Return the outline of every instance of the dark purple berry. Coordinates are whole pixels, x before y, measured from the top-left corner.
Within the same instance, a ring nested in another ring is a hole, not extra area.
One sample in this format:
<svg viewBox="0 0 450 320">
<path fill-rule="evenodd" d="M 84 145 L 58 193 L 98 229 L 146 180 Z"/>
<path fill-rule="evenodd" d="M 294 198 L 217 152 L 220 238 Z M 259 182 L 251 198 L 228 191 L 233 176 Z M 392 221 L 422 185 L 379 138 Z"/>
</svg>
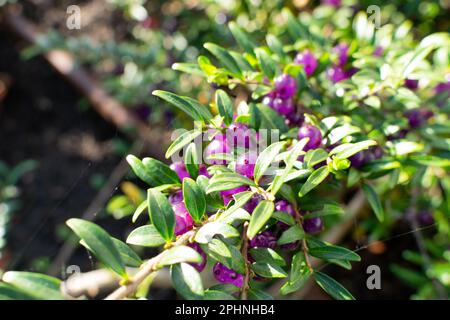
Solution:
<svg viewBox="0 0 450 320">
<path fill-rule="evenodd" d="M 327 75 L 330 80 L 335 83 L 348 79 L 348 75 L 346 71 L 341 67 L 336 65 L 332 65 L 327 71 Z"/>
<path fill-rule="evenodd" d="M 420 226 L 426 226 L 434 224 L 434 219 L 432 214 L 428 211 L 422 211 L 417 214 L 417 220 Z"/>
<path fill-rule="evenodd" d="M 320 2 L 324 5 L 327 5 L 335 7 L 340 7 L 341 5 L 341 1 L 343 0 L 323 0 Z"/>
<path fill-rule="evenodd" d="M 246 204 L 244 204 L 243 208 L 248 212 L 251 214 L 256 207 L 259 203 L 260 201 L 264 200 L 263 196 L 261 194 L 257 193 L 255 193 Z"/>
<path fill-rule="evenodd" d="M 254 170 L 257 158 L 258 158 L 257 154 L 254 152 L 249 152 L 241 154 L 237 157 L 235 168 L 236 172 L 251 179 L 253 179 L 254 175 Z"/>
<path fill-rule="evenodd" d="M 225 207 L 232 199 L 233 201 L 233 195 L 243 192 L 248 190 L 248 187 L 244 186 L 241 186 L 233 189 L 221 191 L 220 194 L 222 197 Z"/>
<path fill-rule="evenodd" d="M 221 283 L 226 284 L 230 284 L 234 285 L 238 287 L 242 287 L 244 278 L 243 275 L 239 274 L 233 270 L 230 269 L 219 262 L 215 264 L 213 268 L 213 272 L 215 279 Z"/>
<path fill-rule="evenodd" d="M 181 190 L 180 190 L 170 195 L 168 199 L 170 204 L 174 205 L 183 201 L 183 195 Z"/>
<path fill-rule="evenodd" d="M 272 108 L 278 112 L 279 113 L 286 116 L 295 112 L 295 105 L 292 99 L 291 98 L 285 99 L 278 97 L 273 100 L 272 104 Z"/>
<path fill-rule="evenodd" d="M 275 203 L 275 211 L 281 211 L 285 212 L 289 214 L 293 217 L 295 217 L 295 212 L 294 208 L 288 201 L 284 200 L 280 200 Z"/>
<path fill-rule="evenodd" d="M 312 234 L 316 234 L 322 231 L 323 227 L 323 221 L 321 217 L 315 217 L 313 218 L 305 219 L 303 222 L 303 228 L 306 233 Z"/>
<path fill-rule="evenodd" d="M 184 163 L 180 161 L 179 162 L 175 162 L 170 165 L 170 168 L 177 173 L 177 174 L 182 182 L 184 178 L 189 178 L 190 176 L 188 172 Z"/>
<path fill-rule="evenodd" d="M 363 151 L 360 151 L 349 158 L 349 159 L 351 162 L 351 166 L 356 168 L 360 168 L 361 167 L 366 163 L 366 159 L 365 154 Z"/>
<path fill-rule="evenodd" d="M 206 148 L 206 157 L 211 156 L 215 154 L 229 153 L 230 149 L 227 143 L 227 138 L 223 135 L 220 134 L 214 137 L 214 138 Z M 219 165 L 224 165 L 227 163 L 226 160 L 216 159 L 208 159 L 207 158 L 206 163 L 210 164 Z"/>
<path fill-rule="evenodd" d="M 281 249 L 289 251 L 293 251 L 294 250 L 299 246 L 300 242 L 301 241 L 293 241 L 295 242 L 285 244 L 280 246 L 281 248 Z"/>
<path fill-rule="evenodd" d="M 419 109 L 413 109 L 406 112 L 405 115 L 408 119 L 409 126 L 412 128 L 416 128 L 421 126 L 426 120 L 430 118 L 433 114 L 432 112 L 426 109 L 422 108 L 417 108 Z"/>
<path fill-rule="evenodd" d="M 287 74 L 283 74 L 275 78 L 275 90 L 277 94 L 277 96 L 283 99 L 285 99 L 293 97 L 296 93 L 296 91 L 297 87 L 295 78 Z"/>
<path fill-rule="evenodd" d="M 305 124 L 299 129 L 298 134 L 298 139 L 300 140 L 304 138 L 309 138 L 309 140 L 305 146 L 303 151 L 306 151 L 318 148 L 321 145 L 322 141 L 322 135 L 319 129 L 313 125 Z"/>
<path fill-rule="evenodd" d="M 418 87 L 418 85 L 419 81 L 414 79 L 406 79 L 405 82 L 405 86 L 410 89 L 412 90 L 416 90 Z"/>
<path fill-rule="evenodd" d="M 184 202 L 180 202 L 172 206 L 172 208 L 175 214 L 175 235 L 177 236 L 185 233 L 191 229 L 193 229 L 192 228 L 194 224 L 192 218 L 189 214 L 185 206 Z"/>
<path fill-rule="evenodd" d="M 265 231 L 257 235 L 252 239 L 251 238 L 250 243 L 249 242 L 250 247 L 269 248 L 273 249 L 275 248 L 277 243 L 277 239 L 274 233 L 270 231 Z"/>
<path fill-rule="evenodd" d="M 297 55 L 294 60 L 294 63 L 298 64 L 302 64 L 304 66 L 304 70 L 307 76 L 311 76 L 314 72 L 318 66 L 318 62 L 314 55 L 308 50 L 304 50 L 303 52 L 297 54 Z"/>
<path fill-rule="evenodd" d="M 340 43 L 332 49 L 332 51 L 336 56 L 337 54 L 338 62 L 338 66 L 343 66 L 347 63 L 348 59 L 348 52 L 349 48 L 347 44 L 343 43 Z"/>
<path fill-rule="evenodd" d="M 206 265 L 207 260 L 207 256 L 206 254 L 198 244 L 194 242 L 187 245 L 197 251 L 201 256 L 202 258 L 202 262 L 200 263 L 190 263 L 198 272 L 202 272 L 204 269 Z"/>
</svg>

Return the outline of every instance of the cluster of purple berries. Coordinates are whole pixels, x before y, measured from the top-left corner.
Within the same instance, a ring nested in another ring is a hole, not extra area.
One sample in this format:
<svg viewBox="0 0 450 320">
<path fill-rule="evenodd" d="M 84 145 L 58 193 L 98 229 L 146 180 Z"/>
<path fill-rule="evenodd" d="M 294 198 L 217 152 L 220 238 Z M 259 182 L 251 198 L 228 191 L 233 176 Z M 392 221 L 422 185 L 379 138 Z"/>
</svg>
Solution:
<svg viewBox="0 0 450 320">
<path fill-rule="evenodd" d="M 263 103 L 269 106 L 284 116 L 288 116 L 294 113 L 296 109 L 294 99 L 297 89 L 297 84 L 295 78 L 287 74 L 283 74 L 275 78 L 274 83 L 274 90 L 267 95 L 263 100 Z"/>
<path fill-rule="evenodd" d="M 349 55 L 349 49 L 348 45 L 344 43 L 340 43 L 331 50 L 337 57 L 337 62 L 330 67 L 327 71 L 327 75 L 330 80 L 335 83 L 345 80 L 349 78 L 358 71 L 356 68 L 347 68 L 346 65 L 348 61 Z"/>
<path fill-rule="evenodd" d="M 383 151 L 381 147 L 377 146 L 376 147 L 368 149 L 368 150 L 361 151 L 355 154 L 348 159 L 352 162 L 351 163 L 352 167 L 359 168 L 360 168 L 365 164 L 371 161 L 379 159 L 383 156 Z"/>
</svg>

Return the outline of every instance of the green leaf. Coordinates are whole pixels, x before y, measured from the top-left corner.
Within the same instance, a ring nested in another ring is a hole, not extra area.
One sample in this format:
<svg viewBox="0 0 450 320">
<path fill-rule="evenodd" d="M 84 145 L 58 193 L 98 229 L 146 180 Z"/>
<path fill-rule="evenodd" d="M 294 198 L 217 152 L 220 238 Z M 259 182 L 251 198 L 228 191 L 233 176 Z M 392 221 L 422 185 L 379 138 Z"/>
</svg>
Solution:
<svg viewBox="0 0 450 320">
<path fill-rule="evenodd" d="M 291 266 L 291 272 L 289 281 L 287 282 L 281 287 L 280 292 L 282 295 L 286 295 L 290 293 L 294 292 L 302 288 L 306 284 L 310 277 L 312 273 L 310 269 L 307 265 L 305 259 L 304 252 L 300 251 L 293 256 Z"/>
<path fill-rule="evenodd" d="M 130 247 L 120 240 L 115 238 L 112 238 L 113 242 L 121 257 L 121 258 L 125 265 L 132 267 L 139 267 L 142 263 L 143 262 L 140 258 Z"/>
<path fill-rule="evenodd" d="M 189 74 L 193 74 L 201 76 L 204 76 L 204 74 L 197 64 L 193 63 L 175 63 L 172 65 L 172 69 L 178 71 L 184 72 Z"/>
<path fill-rule="evenodd" d="M 365 183 L 363 185 L 362 183 L 362 188 L 367 199 L 371 207 L 379 221 L 383 221 L 384 219 L 384 211 L 377 193 L 376 192 L 369 184 Z"/>
<path fill-rule="evenodd" d="M 257 58 L 261 69 L 265 76 L 266 76 L 270 79 L 273 79 L 275 75 L 276 71 L 276 63 L 265 50 L 261 48 L 257 48 L 256 50 L 255 48 L 256 56 Z"/>
<path fill-rule="evenodd" d="M 216 91 L 215 100 L 215 102 L 219 111 L 220 114 L 224 119 L 225 124 L 229 125 L 232 123 L 233 119 L 233 110 L 234 110 L 232 101 L 231 100 L 226 92 L 220 89 Z"/>
<path fill-rule="evenodd" d="M 162 237 L 164 239 L 167 241 L 171 241 L 174 235 L 175 223 L 175 215 L 170 204 L 165 196 L 159 191 L 155 189 L 149 189 L 147 198 L 150 220 Z"/>
<path fill-rule="evenodd" d="M 207 254 L 209 256 L 218 261 L 227 267 L 234 270 L 238 273 L 243 274 L 245 273 L 245 261 L 242 255 L 238 249 L 234 245 L 229 245 L 221 240 L 216 238 L 211 241 L 207 244 L 202 244 L 202 248 Z"/>
<path fill-rule="evenodd" d="M 306 182 L 302 186 L 299 192 L 299 197 L 303 197 L 304 196 L 309 192 L 320 184 L 327 177 L 329 173 L 329 169 L 328 166 L 322 166 L 314 171 L 308 178 Z"/>
<path fill-rule="evenodd" d="M 185 205 L 189 213 L 195 222 L 201 222 L 202 218 L 206 212 L 206 202 L 205 195 L 202 190 L 195 181 L 189 178 L 185 178 L 183 181 L 183 197 Z"/>
<path fill-rule="evenodd" d="M 209 110 L 204 106 L 197 102 L 189 97 L 180 96 L 170 92 L 160 90 L 156 90 L 152 92 L 152 94 L 162 99 L 175 106 L 181 110 L 193 119 L 198 121 L 209 120 L 213 116 L 206 117 L 204 116 L 210 114 Z"/>
<path fill-rule="evenodd" d="M 149 247 L 157 247 L 163 245 L 165 241 L 153 225 L 146 225 L 138 228 L 132 231 L 129 235 L 126 241 L 129 244 L 140 246 Z"/>
<path fill-rule="evenodd" d="M 273 297 L 267 293 L 262 290 L 255 288 L 250 287 L 248 291 L 248 296 L 250 300 L 273 300 Z"/>
<path fill-rule="evenodd" d="M 247 231 L 247 238 L 251 239 L 263 228 L 266 223 L 270 218 L 274 210 L 274 202 L 267 200 L 262 200 L 257 206 L 254 210 L 251 217 Z"/>
<path fill-rule="evenodd" d="M 257 104 L 256 107 L 257 108 L 260 121 L 260 128 L 269 130 L 273 129 L 278 130 L 282 133 L 287 132 L 288 128 L 285 123 L 285 119 L 279 113 L 268 106 L 261 104 Z"/>
<path fill-rule="evenodd" d="M 272 218 L 273 218 L 290 226 L 294 225 L 295 224 L 295 220 L 294 219 L 289 213 L 280 211 L 276 211 L 272 214 Z"/>
<path fill-rule="evenodd" d="M 322 246 L 309 247 L 309 254 L 315 257 L 326 260 L 341 260 L 356 261 L 360 261 L 361 259 L 359 255 L 352 251 L 342 247 L 324 243 L 324 245 Z"/>
<path fill-rule="evenodd" d="M 238 76 L 239 78 L 242 74 L 240 69 L 237 63 L 227 50 L 215 44 L 211 43 L 207 43 L 203 46 L 214 55 L 232 74 Z"/>
<path fill-rule="evenodd" d="M 257 184 L 259 180 L 264 174 L 270 166 L 285 144 L 285 142 L 277 142 L 272 144 L 260 153 L 257 159 L 254 170 L 254 179 Z"/>
<path fill-rule="evenodd" d="M 254 55 L 253 50 L 255 46 L 251 40 L 250 39 L 247 33 L 240 28 L 234 21 L 233 21 L 229 23 L 229 28 L 235 39 L 241 48 L 242 48 L 248 53 L 252 55 Z"/>
<path fill-rule="evenodd" d="M 103 229 L 94 223 L 80 219 L 72 218 L 67 221 L 66 223 L 74 232 L 88 247 L 91 252 L 104 264 L 119 275 L 124 278 L 128 277 L 126 272 L 124 263 L 122 260 L 121 256 L 109 234 Z"/>
<path fill-rule="evenodd" d="M 230 172 L 227 172 L 215 175 L 210 179 L 210 183 L 207 189 L 206 193 L 208 194 L 212 192 L 227 190 L 233 189 L 245 185 L 256 186 L 253 181 L 243 176 L 236 173 Z"/>
<path fill-rule="evenodd" d="M 168 184 L 177 184 L 181 182 L 178 176 L 169 166 L 158 160 L 151 158 L 146 157 L 141 161 L 144 166 L 146 171 L 149 173 L 153 180 L 157 182 L 157 186 Z"/>
<path fill-rule="evenodd" d="M 153 176 L 148 172 L 147 171 L 145 167 L 142 163 L 143 162 L 133 155 L 127 155 L 126 160 L 130 166 L 137 177 L 149 185 L 153 186 L 156 184 Z"/>
<path fill-rule="evenodd" d="M 329 276 L 323 273 L 316 271 L 314 274 L 315 280 L 318 285 L 333 298 L 339 300 L 354 300 L 354 298 L 349 291 L 340 284 L 335 280 Z"/>
<path fill-rule="evenodd" d="M 251 198 L 254 194 L 254 192 L 250 191 L 245 191 L 234 195 L 233 197 L 235 202 L 232 206 L 231 206 L 221 214 L 217 220 L 218 221 L 222 221 L 227 219 L 231 216 L 239 209 L 243 207 L 243 205 L 247 203 Z"/>
<path fill-rule="evenodd" d="M 184 162 L 186 169 L 190 176 L 191 177 L 195 179 L 198 175 L 199 169 L 199 165 L 200 161 L 199 156 L 198 157 L 199 152 L 197 149 L 197 145 L 193 142 L 189 144 L 184 153 Z"/>
<path fill-rule="evenodd" d="M 303 239 L 305 235 L 304 231 L 297 225 L 294 225 L 282 233 L 281 237 L 278 239 L 277 243 L 278 245 L 282 245 L 294 242 Z"/>
<path fill-rule="evenodd" d="M 209 289 L 205 291 L 204 295 L 203 300 L 236 300 L 236 298 L 228 293 L 222 291 L 211 289 Z"/>
<path fill-rule="evenodd" d="M 428 46 L 422 47 L 418 47 L 412 55 L 410 59 L 406 63 L 402 73 L 403 78 L 407 78 L 415 69 L 426 57 L 435 47 L 434 45 L 430 45 Z"/>
<path fill-rule="evenodd" d="M 177 292 L 186 299 L 191 300 L 198 300 L 203 298 L 204 294 L 204 290 L 201 277 L 197 270 L 192 266 L 186 263 L 182 263 L 178 264 L 172 265 L 170 271 L 171 275 L 172 283 Z"/>
<path fill-rule="evenodd" d="M 185 146 L 188 144 L 202 133 L 199 129 L 194 129 L 189 131 L 185 132 L 176 138 L 171 144 L 167 150 L 165 156 L 167 159 L 180 150 Z"/>
<path fill-rule="evenodd" d="M 304 163 L 306 163 L 308 167 L 313 167 L 313 166 L 326 160 L 328 156 L 328 152 L 327 152 L 323 149 L 319 148 L 317 149 L 309 150 L 305 155 L 304 159 Z"/>
<path fill-rule="evenodd" d="M 281 266 L 285 266 L 286 264 L 285 260 L 280 256 L 277 252 L 270 248 L 251 248 L 249 251 L 251 255 L 255 260 L 257 262 L 264 262 L 272 264 L 276 264 Z"/>
<path fill-rule="evenodd" d="M 367 149 L 371 146 L 377 145 L 377 142 L 373 140 L 365 140 L 367 141 L 363 141 L 355 143 L 350 143 L 342 144 L 334 148 L 330 153 L 330 155 L 335 155 L 335 157 L 342 160 L 342 159 L 346 159 L 359 152 L 363 150 Z"/>
<path fill-rule="evenodd" d="M 165 266 L 176 264 L 184 262 L 197 263 L 202 263 L 203 258 L 197 251 L 190 247 L 180 245 L 182 246 L 175 246 L 169 249 L 162 252 L 159 260 L 156 265 L 156 268 L 161 268 Z"/>
<path fill-rule="evenodd" d="M 31 295 L 29 295 L 23 292 L 17 288 L 13 286 L 9 285 L 5 283 L 0 283 L 0 301 L 3 300 L 34 300 L 35 298 Z"/>
<path fill-rule="evenodd" d="M 61 292 L 60 288 L 61 284 L 61 280 L 42 274 L 28 272 L 10 271 L 3 274 L 2 281 L 12 286 L 27 296 L 30 296 L 36 299 L 51 300 L 64 300 L 65 298 Z M 11 293 L 11 289 L 7 291 Z"/>
<path fill-rule="evenodd" d="M 272 194 L 275 195 L 282 186 L 285 181 L 286 178 L 293 167 L 295 162 L 301 154 L 303 151 L 303 149 L 306 144 L 308 140 L 308 138 L 306 138 L 296 143 L 290 151 L 285 161 L 286 165 L 286 166 L 281 175 L 277 175 L 274 179 L 270 188 Z"/>
<path fill-rule="evenodd" d="M 132 218 L 132 222 L 135 223 L 141 214 L 147 209 L 148 203 L 145 199 L 139 206 L 138 206 L 133 214 Z"/>
<path fill-rule="evenodd" d="M 279 265 L 275 264 L 264 263 L 256 262 L 251 265 L 251 268 L 256 274 L 265 278 L 284 278 L 288 276 L 288 275 Z"/>
<path fill-rule="evenodd" d="M 227 224 L 219 222 L 210 222 L 201 227 L 198 231 L 195 236 L 195 241 L 199 243 L 207 243 L 211 241 L 215 235 L 220 235 L 225 238 L 231 238 L 240 236 L 239 232 L 233 227 Z"/>
<path fill-rule="evenodd" d="M 273 35 L 270 35 L 270 34 L 266 36 L 266 42 L 269 47 L 271 51 L 281 58 L 284 59 L 285 59 L 287 55 L 286 54 L 283 49 L 283 46 L 281 42 L 278 38 Z"/>
<path fill-rule="evenodd" d="M 287 19 L 287 30 L 290 36 L 294 42 L 300 39 L 305 40 L 309 38 L 309 33 L 306 27 L 301 24 L 296 17 L 292 14 L 290 10 L 286 8 L 284 8 L 282 12 L 283 14 Z"/>
</svg>

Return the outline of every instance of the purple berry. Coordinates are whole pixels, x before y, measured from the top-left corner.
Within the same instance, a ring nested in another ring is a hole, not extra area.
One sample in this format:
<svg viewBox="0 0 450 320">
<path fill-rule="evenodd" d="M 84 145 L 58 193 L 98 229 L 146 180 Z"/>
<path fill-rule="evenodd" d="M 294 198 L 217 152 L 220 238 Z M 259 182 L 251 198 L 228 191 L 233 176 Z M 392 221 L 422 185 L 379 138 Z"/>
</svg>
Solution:
<svg viewBox="0 0 450 320">
<path fill-rule="evenodd" d="M 315 217 L 313 218 L 305 219 L 303 222 L 303 228 L 306 233 L 312 234 L 316 234 L 323 230 L 323 221 L 321 217 Z"/>
<path fill-rule="evenodd" d="M 343 66 L 347 63 L 348 59 L 348 52 L 349 48 L 347 44 L 343 43 L 340 43 L 332 49 L 332 52 L 337 55 L 338 59 L 338 65 L 342 67 Z"/>
<path fill-rule="evenodd" d="M 294 126 L 299 127 L 303 124 L 304 120 L 304 115 L 296 112 L 294 112 L 286 116 L 286 121 L 285 121 L 288 126 Z"/>
<path fill-rule="evenodd" d="M 245 124 L 239 123 L 233 123 L 228 127 L 226 137 L 228 144 L 232 149 L 239 148 L 248 148 L 253 149 L 256 147 L 259 137 L 257 133 L 253 130 L 248 128 Z"/>
<path fill-rule="evenodd" d="M 361 167 L 365 164 L 366 160 L 365 155 L 363 151 L 362 151 L 360 152 L 359 152 L 350 157 L 349 159 L 351 162 L 351 166 L 356 168 L 360 168 Z"/>
<path fill-rule="evenodd" d="M 420 226 L 426 226 L 434 224 L 434 219 L 432 215 L 429 211 L 422 211 L 417 214 L 417 220 Z"/>
<path fill-rule="evenodd" d="M 295 217 L 295 212 L 294 208 L 288 201 L 284 200 L 280 200 L 275 203 L 275 211 L 281 211 L 285 212 L 289 214 L 293 217 Z"/>
<path fill-rule="evenodd" d="M 180 190 L 170 195 L 168 199 L 170 204 L 174 205 L 183 201 L 183 195 L 181 190 Z"/>
<path fill-rule="evenodd" d="M 175 162 L 170 165 L 170 169 L 171 169 L 176 172 L 182 182 L 184 178 L 189 178 L 190 176 L 183 162 L 179 161 L 180 162 Z"/>
<path fill-rule="evenodd" d="M 327 5 L 335 7 L 340 7 L 341 5 L 341 0 L 323 0 L 321 2 L 323 5 Z"/>
<path fill-rule="evenodd" d="M 335 83 L 348 79 L 348 74 L 342 67 L 335 65 L 334 65 L 327 70 L 327 75 L 330 80 Z"/>
<path fill-rule="evenodd" d="M 417 109 L 413 109 L 406 112 L 405 115 L 408 119 L 409 126 L 412 128 L 416 128 L 421 126 L 426 120 L 430 118 L 433 114 L 432 112 L 423 108 L 419 108 Z"/>
<path fill-rule="evenodd" d="M 239 274 L 233 270 L 230 269 L 219 262 L 215 264 L 213 268 L 213 272 L 215 279 L 221 283 L 226 284 L 230 284 L 234 285 L 238 287 L 242 287 L 244 278 L 243 275 Z"/>
<path fill-rule="evenodd" d="M 236 172 L 251 179 L 253 179 L 254 175 L 254 170 L 257 158 L 258 158 L 257 154 L 254 152 L 249 152 L 239 155 L 236 161 L 236 165 L 235 168 Z"/>
<path fill-rule="evenodd" d="M 299 246 L 300 242 L 301 241 L 293 241 L 295 242 L 284 244 L 285 245 L 281 245 L 281 249 L 289 251 L 293 251 L 294 250 Z"/>
<path fill-rule="evenodd" d="M 293 101 L 290 97 L 289 99 L 275 98 L 272 104 L 272 108 L 282 115 L 288 115 L 294 113 L 295 109 L 295 106 Z"/>
<path fill-rule="evenodd" d="M 202 262 L 200 263 L 190 263 L 198 272 L 202 272 L 204 269 L 206 265 L 207 260 L 207 256 L 206 254 L 198 244 L 194 242 L 187 245 L 197 251 L 201 256 L 202 258 Z"/>
<path fill-rule="evenodd" d="M 241 186 L 233 189 L 221 191 L 220 194 L 221 195 L 224 202 L 224 205 L 228 205 L 228 204 L 232 199 L 233 201 L 233 195 L 237 194 L 238 193 L 243 192 L 248 190 L 248 187 L 246 186 Z"/>
<path fill-rule="evenodd" d="M 267 95 L 263 98 L 262 102 L 263 104 L 268 106 L 272 108 L 273 108 L 274 102 L 275 99 L 277 99 L 271 96 Z"/>
<path fill-rule="evenodd" d="M 223 135 L 217 135 L 210 143 L 206 148 L 206 153 L 207 157 L 216 154 L 229 153 L 230 149 L 227 143 L 226 137 Z M 226 160 L 214 159 L 209 159 L 205 161 L 209 164 L 220 165 L 224 165 L 227 163 Z"/>
<path fill-rule="evenodd" d="M 273 249 L 275 248 L 277 243 L 277 239 L 274 233 L 270 231 L 265 231 L 257 235 L 252 239 L 251 238 L 250 243 L 249 242 L 250 247 L 269 248 Z"/>
<path fill-rule="evenodd" d="M 322 135 L 319 129 L 315 126 L 306 124 L 301 127 L 298 132 L 298 139 L 300 140 L 307 137 L 309 138 L 309 140 L 305 146 L 303 151 L 306 151 L 318 148 L 321 144 L 322 140 Z"/>
<path fill-rule="evenodd" d="M 406 79 L 405 82 L 405 86 L 411 90 L 415 90 L 419 87 L 418 86 L 419 81 L 414 79 Z"/>
<path fill-rule="evenodd" d="M 318 62 L 314 55 L 308 50 L 304 50 L 303 52 L 297 54 L 297 55 L 294 60 L 294 63 L 298 64 L 302 64 L 304 67 L 305 72 L 307 76 L 311 76 L 314 72 L 318 66 Z"/>
<path fill-rule="evenodd" d="M 293 97 L 295 95 L 297 87 L 295 78 L 287 74 L 283 74 L 275 78 L 275 90 L 277 94 L 280 98 L 285 99 Z"/>
<path fill-rule="evenodd" d="M 210 178 L 211 177 L 208 171 L 207 170 L 207 166 L 204 164 L 200 164 L 199 166 L 199 170 L 198 175 L 204 176 L 208 178 Z"/>
<path fill-rule="evenodd" d="M 255 193 L 246 204 L 244 204 L 243 208 L 248 212 L 251 214 L 256 207 L 259 203 L 260 201 L 264 200 L 263 196 L 261 194 L 257 193 Z"/>
<path fill-rule="evenodd" d="M 192 228 L 194 224 L 192 218 L 189 214 L 185 206 L 184 202 L 180 202 L 172 206 L 172 208 L 175 214 L 175 235 L 177 236 L 185 233 L 191 229 L 193 229 Z"/>
<path fill-rule="evenodd" d="M 379 46 L 378 45 L 375 49 L 373 55 L 374 53 L 374 56 L 378 57 L 382 56 L 383 52 L 383 47 Z"/>
</svg>

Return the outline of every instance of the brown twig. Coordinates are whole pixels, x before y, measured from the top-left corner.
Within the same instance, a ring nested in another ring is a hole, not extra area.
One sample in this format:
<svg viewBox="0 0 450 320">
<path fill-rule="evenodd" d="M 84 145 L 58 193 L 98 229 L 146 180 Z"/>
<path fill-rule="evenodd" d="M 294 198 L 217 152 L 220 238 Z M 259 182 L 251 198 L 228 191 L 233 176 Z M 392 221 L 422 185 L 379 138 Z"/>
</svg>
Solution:
<svg viewBox="0 0 450 320">
<path fill-rule="evenodd" d="M 247 292 L 249 288 L 248 282 L 249 282 L 250 275 L 249 262 L 247 256 L 248 258 L 248 241 L 247 234 L 248 224 L 249 223 L 245 222 L 242 235 L 243 241 L 242 252 L 241 250 L 245 263 L 245 272 L 242 289 L 241 290 L 241 300 L 247 300 Z"/>
<path fill-rule="evenodd" d="M 128 282 L 128 283 L 120 287 L 113 292 L 104 299 L 106 300 L 118 300 L 123 299 L 133 294 L 137 289 L 140 284 L 151 274 L 157 270 L 156 267 L 163 255 L 163 253 L 161 253 L 146 262 L 142 265 L 140 269 Z M 180 237 L 177 241 L 173 243 L 173 247 L 174 246 L 184 245 L 188 243 L 191 237 L 195 234 L 196 230 L 192 230 L 180 236 Z"/>
</svg>

